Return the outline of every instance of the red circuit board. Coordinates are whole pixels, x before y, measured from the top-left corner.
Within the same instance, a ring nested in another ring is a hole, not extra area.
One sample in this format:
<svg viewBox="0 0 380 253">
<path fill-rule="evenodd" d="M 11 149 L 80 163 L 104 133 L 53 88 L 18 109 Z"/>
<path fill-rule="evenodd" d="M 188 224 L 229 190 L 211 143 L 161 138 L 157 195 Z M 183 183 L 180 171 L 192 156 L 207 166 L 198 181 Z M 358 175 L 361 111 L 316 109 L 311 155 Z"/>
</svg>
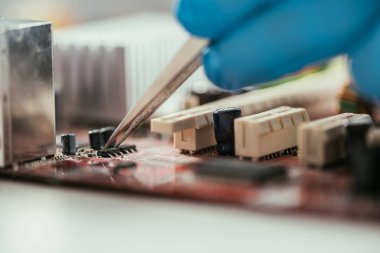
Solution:
<svg viewBox="0 0 380 253">
<path fill-rule="evenodd" d="M 380 221 L 380 202 L 368 198 L 358 197 L 352 194 L 350 177 L 343 170 L 336 168 L 329 170 L 317 170 L 300 166 L 296 156 L 277 158 L 268 162 L 288 165 L 288 180 L 263 184 L 242 183 L 199 176 L 190 165 L 195 162 L 201 162 L 210 157 L 217 157 L 216 153 L 212 151 L 202 155 L 190 156 L 181 154 L 173 148 L 170 141 L 153 138 L 134 138 L 128 142 L 137 146 L 137 152 L 125 154 L 109 158 L 91 157 L 80 155 L 70 157 L 62 156 L 40 160 L 3 170 L 0 173 L 4 177 L 19 179 L 36 180 L 42 182 L 91 187 L 177 198 L 182 198 L 212 202 L 219 202 L 238 205 L 257 210 L 276 212 L 284 212 L 307 213 L 337 216 L 341 217 Z M 137 167 L 114 171 L 115 165 L 126 161 L 132 161 L 136 163 Z"/>
</svg>

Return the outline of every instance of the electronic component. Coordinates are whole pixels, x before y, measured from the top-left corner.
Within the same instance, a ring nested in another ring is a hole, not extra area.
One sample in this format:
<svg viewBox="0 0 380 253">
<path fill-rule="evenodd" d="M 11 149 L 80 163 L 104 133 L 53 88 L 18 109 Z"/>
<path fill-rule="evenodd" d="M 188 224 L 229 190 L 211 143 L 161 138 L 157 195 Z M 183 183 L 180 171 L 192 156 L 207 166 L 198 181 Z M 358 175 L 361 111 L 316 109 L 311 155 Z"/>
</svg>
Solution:
<svg viewBox="0 0 380 253">
<path fill-rule="evenodd" d="M 345 140 L 346 132 L 344 125 L 345 120 L 371 120 L 370 116 L 365 114 L 360 114 L 345 113 L 341 114 L 318 120 L 303 124 L 299 127 L 298 134 L 298 138 L 299 158 L 303 164 L 321 167 L 343 159 L 346 157 L 345 146 Z"/>
<path fill-rule="evenodd" d="M 333 115 L 338 109 L 337 99 L 340 88 L 345 84 L 348 77 L 345 66 L 341 61 L 335 61 L 329 69 L 300 78 L 280 85 L 262 89 L 255 90 L 223 99 L 207 104 L 151 120 L 151 131 L 166 134 L 174 134 L 174 146 L 184 152 L 194 153 L 200 151 L 199 148 L 203 149 L 212 147 L 216 144 L 215 139 L 214 132 L 210 131 L 214 124 L 212 116 L 213 111 L 219 108 L 230 107 L 236 107 L 241 109 L 243 116 L 246 116 L 272 109 L 283 105 L 299 107 L 305 108 L 311 118 L 316 117 L 318 118 Z M 182 136 L 186 136 L 186 141 L 182 141 Z M 194 139 L 201 135 L 202 139 Z"/>
<path fill-rule="evenodd" d="M 99 129 L 95 129 L 88 132 L 90 144 L 90 147 L 94 150 L 100 150 L 104 148 L 105 142 L 104 137 L 102 133 Z"/>
<path fill-rule="evenodd" d="M 354 176 L 354 181 L 356 185 L 356 189 L 363 191 L 375 196 L 380 197 L 380 172 L 379 168 L 380 160 L 380 128 L 371 127 L 368 131 L 366 135 L 366 145 L 369 158 L 365 165 L 362 164 L 361 166 L 354 168 L 350 168 Z M 364 176 L 359 181 L 358 175 L 354 175 L 357 173 Z"/>
<path fill-rule="evenodd" d="M 103 149 L 103 148 L 105 144 L 111 136 L 115 130 L 115 127 L 111 126 L 107 127 L 106 127 L 99 129 L 95 129 L 88 132 L 89 136 L 90 146 L 92 149 L 97 150 Z M 113 147 L 115 145 L 113 144 L 109 147 Z"/>
<path fill-rule="evenodd" d="M 355 168 L 359 168 L 368 161 L 367 156 L 366 143 L 366 135 L 369 129 L 373 124 L 372 120 L 367 118 L 361 118 L 359 119 L 351 119 L 344 121 L 344 125 L 346 133 L 345 144 L 345 150 L 347 159 L 347 165 L 351 172 L 355 173 Z"/>
<path fill-rule="evenodd" d="M 307 122 L 309 121 L 309 117 L 305 109 L 301 108 L 281 107 L 264 112 L 241 118 L 235 120 L 235 152 L 238 157 L 248 157 L 253 159 L 257 159 L 293 148 L 297 146 L 297 129 L 301 123 Z"/>
<path fill-rule="evenodd" d="M 174 135 L 174 147 L 179 150 L 183 153 L 188 153 L 193 154 L 204 149 L 212 147 L 216 145 L 217 143 L 215 139 L 214 130 L 214 126 L 210 126 L 199 129 L 191 128 L 193 129 L 187 129 L 183 131 L 177 132 Z"/>
<path fill-rule="evenodd" d="M 115 130 L 116 128 L 112 126 L 108 126 L 110 127 L 105 127 L 100 129 L 100 131 L 103 137 L 104 142 L 107 143 L 107 142 Z M 115 142 L 114 142 L 109 146 L 111 147 L 115 146 Z"/>
<path fill-rule="evenodd" d="M 379 196 L 380 192 L 380 170 L 378 169 L 380 162 L 380 129 L 374 127 L 372 121 L 367 118 L 362 118 L 358 120 L 348 120 L 345 122 L 346 132 L 346 142 L 347 164 L 353 178 L 353 185 L 355 192 L 360 194 L 373 195 Z"/>
<path fill-rule="evenodd" d="M 75 134 L 71 133 L 67 133 L 69 134 L 62 134 L 61 136 L 62 150 L 62 154 L 67 155 L 75 155 L 76 153 L 76 138 Z"/>
<path fill-rule="evenodd" d="M 114 147 L 108 148 L 104 150 L 100 150 L 96 152 L 96 155 L 100 157 L 107 158 L 115 157 L 119 156 L 123 156 L 125 154 L 137 152 L 136 145 L 124 145 L 116 148 Z"/>
<path fill-rule="evenodd" d="M 52 65 L 51 24 L 47 22 L 0 19 L 0 26 L 0 123 L 0 167 L 15 163 L 21 162 L 55 154 L 56 150 L 55 139 L 55 114 Z"/>
<path fill-rule="evenodd" d="M 371 118 L 369 117 L 353 117 L 343 122 L 343 126 L 345 127 L 346 135 L 346 139 L 345 139 L 347 150 L 346 149 L 347 153 L 348 154 L 353 154 L 357 152 L 355 150 L 357 145 L 360 149 L 361 148 L 367 145 L 366 142 L 366 135 L 369 129 L 373 126 L 373 122 Z M 350 164 L 351 155 L 347 157 L 348 164 Z M 372 139 L 367 141 L 371 142 L 375 141 L 375 138 L 370 138 Z"/>
<path fill-rule="evenodd" d="M 213 113 L 214 131 L 217 144 L 217 150 L 219 155 L 235 155 L 234 126 L 234 120 L 238 118 L 242 117 L 241 110 L 238 108 L 228 107 L 230 108 L 224 108 L 216 110 Z"/>
<path fill-rule="evenodd" d="M 241 181 L 251 183 L 264 183 L 276 179 L 283 179 L 287 177 L 287 171 L 285 166 L 272 164 L 262 163 L 257 163 L 232 159 L 214 158 L 216 159 L 209 159 L 201 163 L 196 163 L 191 166 L 195 168 L 197 175 L 224 179 L 230 181 Z"/>
<path fill-rule="evenodd" d="M 242 115 L 245 116 L 266 111 L 283 105 L 297 107 L 302 107 L 307 110 L 311 118 L 325 116 L 329 116 L 335 114 L 338 108 L 337 99 L 338 93 L 341 87 L 345 84 L 348 77 L 345 68 L 340 64 L 336 63 L 329 69 L 325 71 L 316 73 L 299 79 L 276 86 L 268 88 L 255 90 L 238 95 L 223 99 L 207 104 L 151 120 L 151 131 L 166 134 L 173 134 L 188 129 L 200 129 L 207 126 L 213 125 L 212 115 L 213 111 L 219 108 L 230 107 L 239 107 L 242 111 Z"/>
</svg>

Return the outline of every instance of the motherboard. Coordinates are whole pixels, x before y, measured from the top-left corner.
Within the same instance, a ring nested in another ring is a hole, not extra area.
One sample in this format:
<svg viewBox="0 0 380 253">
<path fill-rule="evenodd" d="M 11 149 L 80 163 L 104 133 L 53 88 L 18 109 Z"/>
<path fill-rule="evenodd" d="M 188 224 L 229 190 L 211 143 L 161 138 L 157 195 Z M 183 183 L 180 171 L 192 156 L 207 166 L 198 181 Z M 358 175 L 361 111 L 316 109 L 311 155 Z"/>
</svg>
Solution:
<svg viewBox="0 0 380 253">
<path fill-rule="evenodd" d="M 365 221 L 378 221 L 380 217 L 380 202 L 375 198 L 358 194 L 354 191 L 352 178 L 345 168 L 344 163 L 321 169 L 302 166 L 296 154 L 288 154 L 258 162 L 253 162 L 249 160 L 241 160 L 235 157 L 220 157 L 214 147 L 193 155 L 182 154 L 172 146 L 171 140 L 155 136 L 133 137 L 124 146 L 97 151 L 90 148 L 86 130 L 77 130 L 77 152 L 72 155 L 66 155 L 62 153 L 62 147 L 58 148 L 56 156 L 46 157 L 12 166 L 0 172 L 1 177 L 16 180 L 25 180 L 56 185 L 81 187 L 154 196 L 184 199 L 240 206 L 258 211 L 291 214 L 299 214 L 340 217 L 346 219 L 357 219 Z"/>
<path fill-rule="evenodd" d="M 106 52 L 102 46 L 97 50 L 88 50 L 87 46 L 82 47 L 83 55 L 94 53 L 99 61 L 88 61 L 88 66 L 75 58 L 79 54 L 70 47 L 72 60 L 62 58 L 65 51 L 57 54 L 62 64 L 56 69 L 65 90 L 61 107 L 59 101 L 62 97 L 53 84 L 53 64 L 50 23 L 10 20 L 1 24 L 0 38 L 5 42 L 0 61 L 0 177 L 12 180 L 24 180 L 56 185 L 82 187 L 95 189 L 240 206 L 257 211 L 287 214 L 317 215 L 378 222 L 380 217 L 380 134 L 378 110 L 367 110 L 376 107 L 361 101 L 350 84 L 346 62 L 338 59 L 327 66 L 307 69 L 298 75 L 286 77 L 281 81 L 264 84 L 259 88 L 240 91 L 234 94 L 220 91 L 216 93 L 191 92 L 181 99 L 185 110 L 173 108 L 175 112 L 156 116 L 120 146 L 111 143 L 106 149 L 105 145 L 115 131 L 115 127 L 83 128 L 74 124 L 66 117 L 54 112 L 55 105 L 74 118 L 96 119 L 101 116 L 103 125 L 107 120 L 118 118 L 138 98 L 144 82 L 127 81 L 123 79 L 125 73 L 133 72 L 138 80 L 146 76 L 145 64 L 125 65 L 126 69 L 116 74 L 119 59 L 114 59 L 116 50 L 109 51 L 108 57 L 100 57 Z M 111 96 L 100 99 L 102 91 L 106 86 Z M 121 106 L 113 100 L 118 96 L 122 98 Z M 83 65 L 84 70 L 93 65 L 94 69 L 87 72 L 78 67 Z M 85 92 L 73 92 L 72 85 Z M 152 62 L 150 54 L 143 54 Z M 116 83 L 115 75 L 122 78 Z M 88 111 L 97 115 L 92 118 Z M 164 65 L 157 60 L 157 65 Z M 133 100 L 125 101 L 126 97 Z"/>
</svg>

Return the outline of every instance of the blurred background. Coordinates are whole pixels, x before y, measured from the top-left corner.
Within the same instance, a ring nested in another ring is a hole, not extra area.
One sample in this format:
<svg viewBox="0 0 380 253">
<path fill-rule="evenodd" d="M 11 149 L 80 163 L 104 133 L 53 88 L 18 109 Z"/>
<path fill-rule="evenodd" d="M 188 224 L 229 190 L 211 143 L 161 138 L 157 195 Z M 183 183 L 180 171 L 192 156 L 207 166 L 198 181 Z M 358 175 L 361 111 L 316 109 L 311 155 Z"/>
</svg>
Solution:
<svg viewBox="0 0 380 253">
<path fill-rule="evenodd" d="M 79 1 L 75 0 L 0 0 L 0 16 L 8 18 L 17 18 L 40 19 L 52 21 L 56 27 L 61 27 L 83 22 L 112 17 L 145 10 L 171 11 L 173 0 L 112 0 L 104 1 L 82 0 Z"/>
<path fill-rule="evenodd" d="M 46 20 L 52 22 L 54 26 L 54 69 L 56 100 L 56 113 L 57 129 L 80 126 L 100 126 L 117 124 L 134 105 L 146 89 L 163 69 L 188 36 L 172 15 L 175 0 L 113 0 L 103 1 L 81 0 L 0 0 L 0 16 L 6 18 Z M 163 115 L 185 108 L 184 100 L 196 86 L 208 90 L 211 86 L 201 69 L 163 105 L 156 115 Z"/>
<path fill-rule="evenodd" d="M 117 125 L 128 112 L 137 102 L 144 92 L 152 83 L 189 36 L 179 24 L 173 15 L 175 0 L 111 0 L 105 1 L 83 0 L 0 0 L 0 16 L 7 18 L 44 20 L 52 22 L 54 26 L 53 40 L 54 50 L 54 75 L 56 115 L 56 125 L 58 130 L 76 127 L 94 127 L 108 125 Z M 201 67 L 176 92 L 170 99 L 161 106 L 154 116 L 161 116 L 217 100 L 235 94 L 218 89 L 208 81 Z M 332 99 L 324 99 L 328 107 L 324 106 L 322 110 L 337 111 L 338 101 L 334 93 Z M 302 76 L 314 71 L 325 70 L 325 64 L 304 69 L 306 70 L 296 74 Z M 290 81 L 293 77 L 281 79 L 281 80 L 261 85 L 263 88 L 279 84 L 285 81 Z M 251 87 L 237 92 L 246 92 L 254 88 Z M 338 90 L 346 83 L 341 83 Z"/>
</svg>

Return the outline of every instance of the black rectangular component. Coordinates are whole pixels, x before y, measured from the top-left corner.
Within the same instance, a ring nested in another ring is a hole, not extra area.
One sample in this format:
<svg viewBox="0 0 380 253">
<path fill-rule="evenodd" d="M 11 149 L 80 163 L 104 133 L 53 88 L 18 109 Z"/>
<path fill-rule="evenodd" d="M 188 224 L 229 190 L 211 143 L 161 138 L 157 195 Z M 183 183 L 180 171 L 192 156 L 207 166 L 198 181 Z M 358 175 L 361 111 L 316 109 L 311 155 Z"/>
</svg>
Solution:
<svg viewBox="0 0 380 253">
<path fill-rule="evenodd" d="M 250 182 L 251 183 L 264 183 L 271 180 L 278 179 L 285 179 L 287 176 L 287 171 L 285 166 L 279 165 L 261 163 L 244 161 L 231 159 L 223 159 L 217 158 L 207 160 L 201 163 L 196 163 L 192 165 L 198 175 L 219 178 L 229 180 Z"/>
<path fill-rule="evenodd" d="M 97 156 L 103 157 L 105 158 L 109 158 L 113 156 L 117 156 L 130 153 L 137 152 L 136 145 L 126 145 L 116 148 L 110 148 L 103 150 L 101 150 L 97 151 Z"/>
</svg>

